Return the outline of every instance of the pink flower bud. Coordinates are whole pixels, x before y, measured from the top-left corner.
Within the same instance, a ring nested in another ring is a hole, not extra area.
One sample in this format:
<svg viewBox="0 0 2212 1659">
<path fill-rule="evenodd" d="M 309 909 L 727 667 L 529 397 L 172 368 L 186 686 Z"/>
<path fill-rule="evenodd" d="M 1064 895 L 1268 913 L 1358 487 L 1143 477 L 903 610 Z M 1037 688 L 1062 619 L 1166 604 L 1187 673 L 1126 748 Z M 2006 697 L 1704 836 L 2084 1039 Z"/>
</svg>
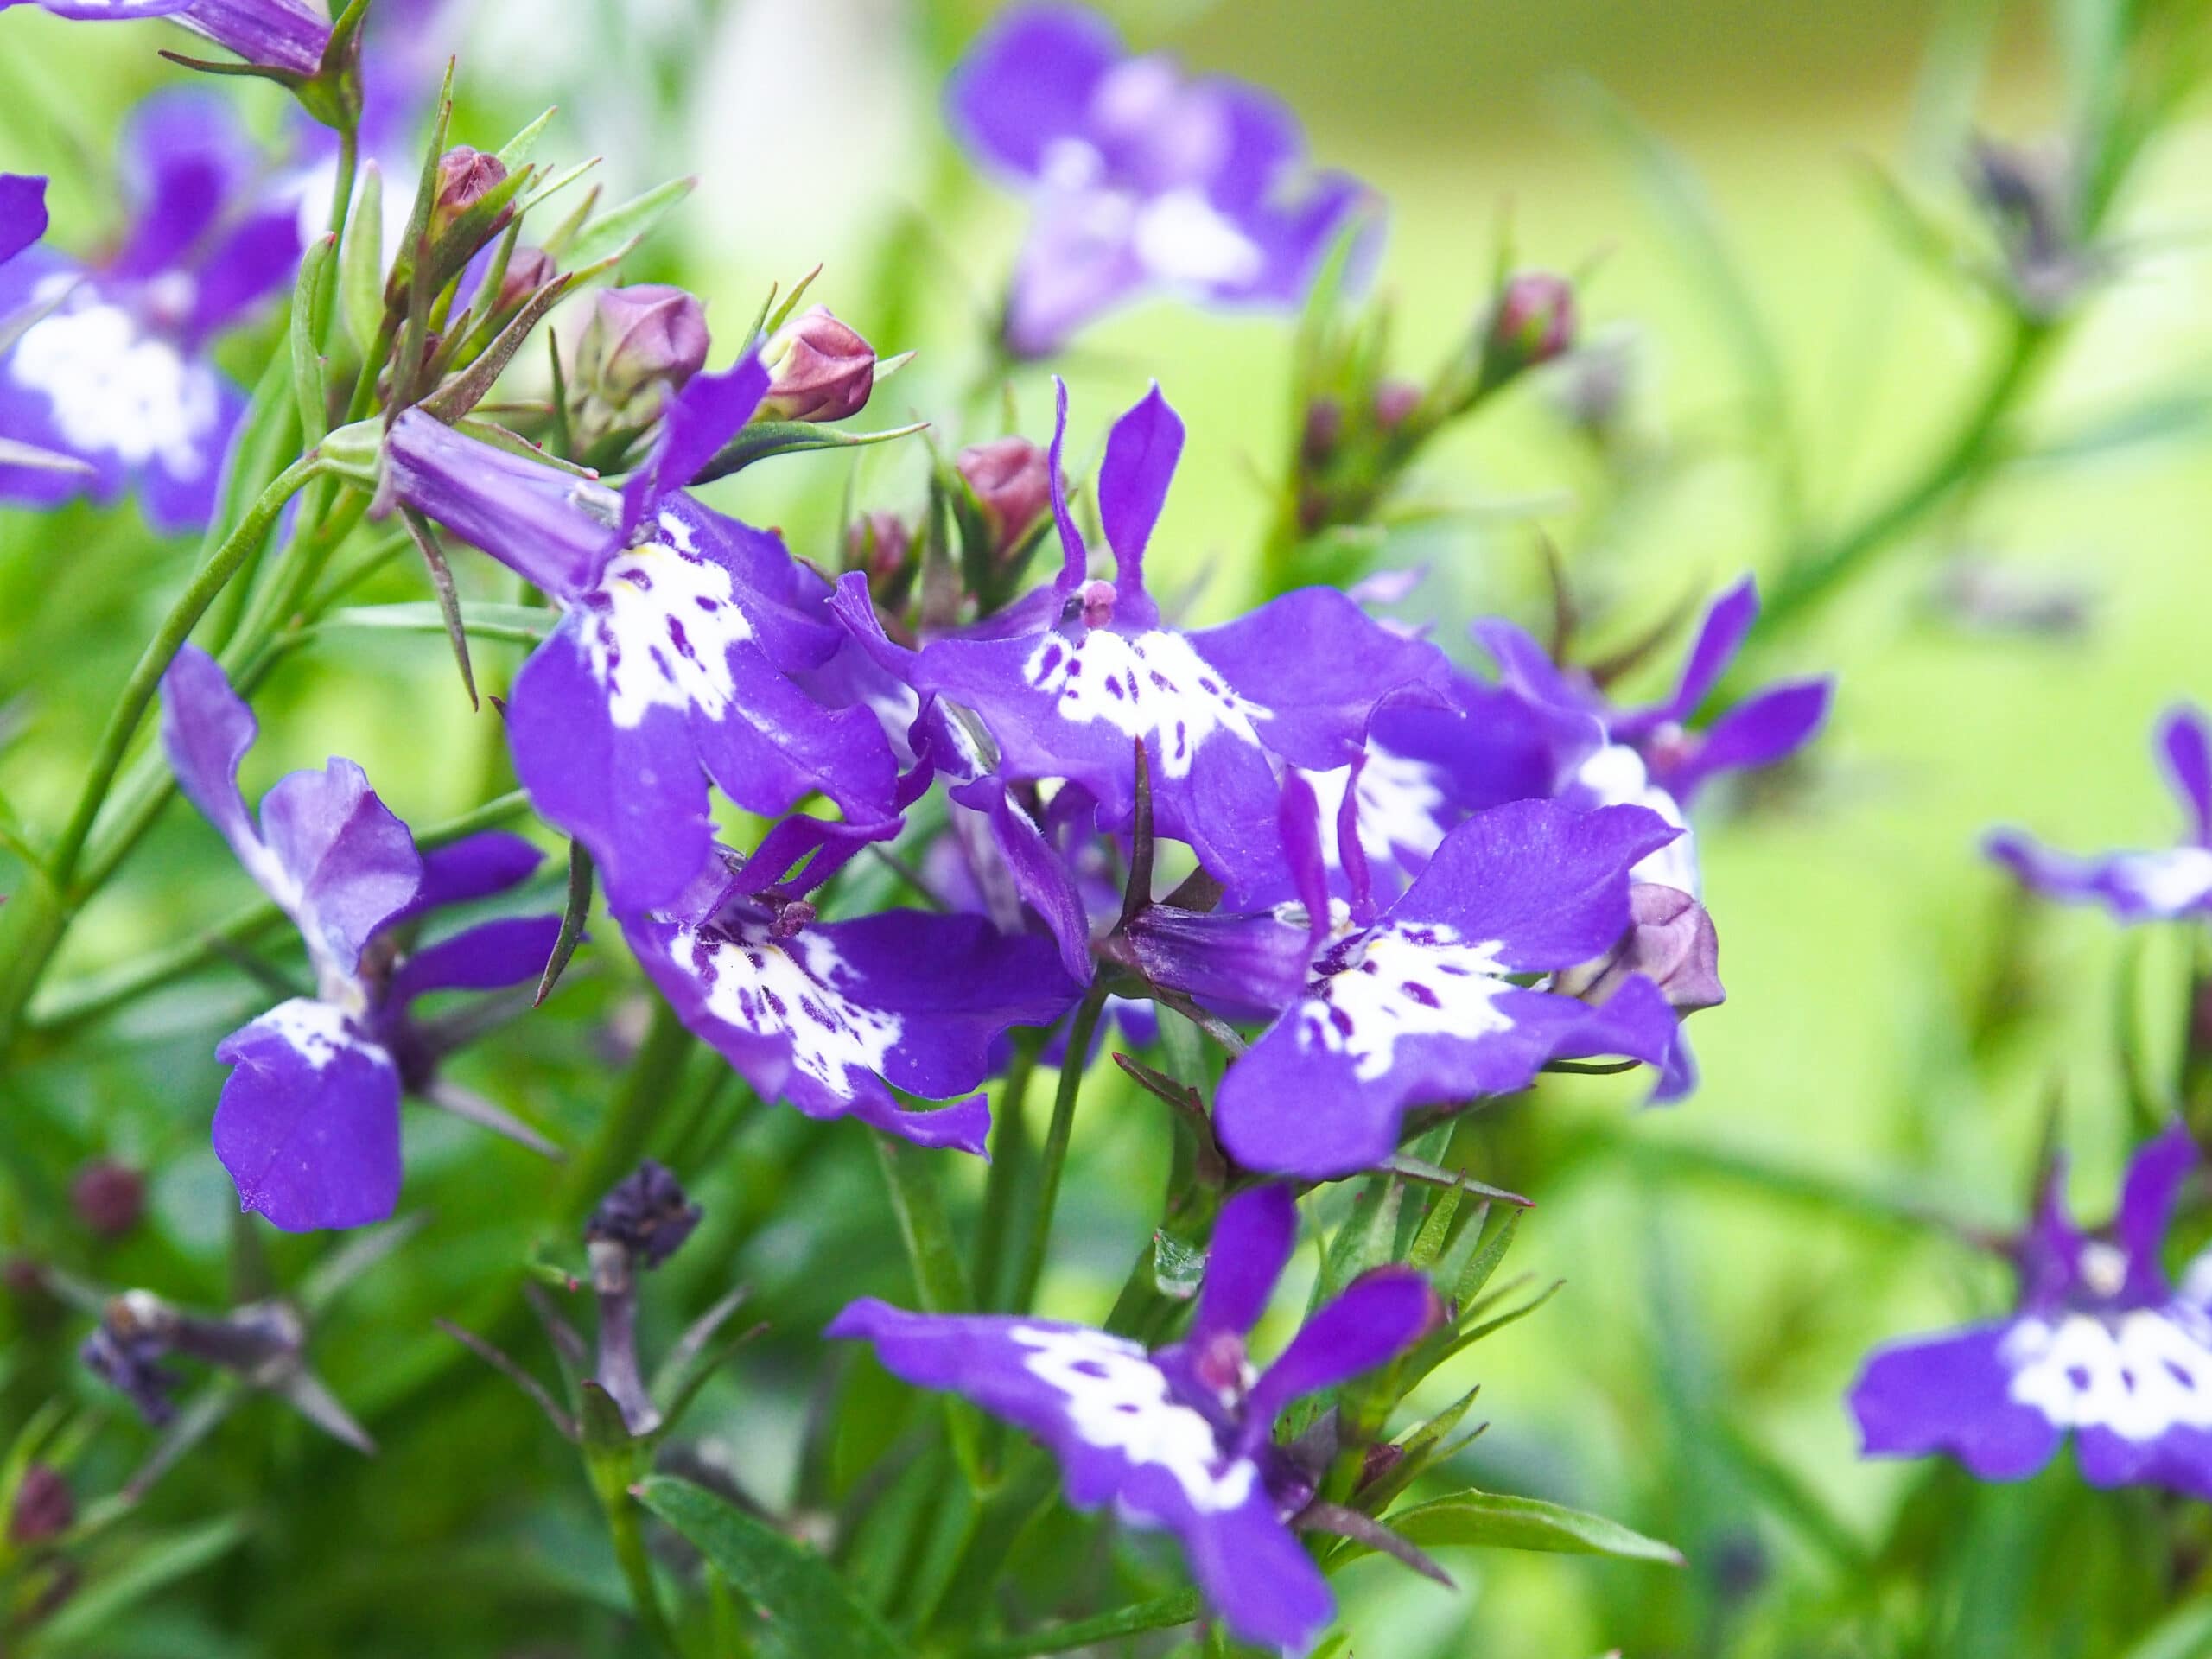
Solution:
<svg viewBox="0 0 2212 1659">
<path fill-rule="evenodd" d="M 558 276 L 556 261 L 541 248 L 518 245 L 510 256 L 497 302 L 499 311 L 505 312 L 519 307 L 532 293 Z"/>
<path fill-rule="evenodd" d="M 1500 293 L 1490 321 L 1484 349 L 1484 379 L 1492 385 L 1501 384 L 1526 370 L 1556 358 L 1568 349 L 1575 337 L 1576 315 L 1573 287 L 1565 278 L 1545 271 L 1527 271 L 1510 276 Z"/>
<path fill-rule="evenodd" d="M 772 378 L 757 418 L 815 423 L 834 422 L 849 417 L 866 406 L 873 388 L 876 354 L 866 340 L 824 308 L 817 305 L 791 321 L 769 341 L 762 358 Z"/>
<path fill-rule="evenodd" d="M 89 1231 L 102 1238 L 114 1239 L 130 1232 L 139 1222 L 144 1210 L 145 1184 L 138 1172 L 116 1161 L 99 1160 L 84 1166 L 70 1185 L 70 1201 L 76 1216 Z"/>
<path fill-rule="evenodd" d="M 48 1465 L 32 1463 L 24 1471 L 17 1488 L 6 1529 L 9 1542 L 18 1546 L 39 1543 L 67 1531 L 75 1520 L 76 1513 L 73 1496 L 64 1476 Z"/>
<path fill-rule="evenodd" d="M 615 409 L 625 408 L 645 392 L 681 386 L 703 367 L 710 340 L 700 302 L 684 289 L 664 284 L 641 284 L 601 291 L 579 347 L 576 374 L 580 390 Z"/>
<path fill-rule="evenodd" d="M 429 237 L 435 244 L 459 219 L 507 179 L 507 169 L 497 157 L 463 145 L 447 150 L 437 164 L 436 189 L 429 220 Z M 503 225 L 507 215 L 502 215 L 499 222 Z"/>
<path fill-rule="evenodd" d="M 967 447 L 957 457 L 956 467 L 975 497 L 993 537 L 993 554 L 1003 554 L 1019 543 L 1049 506 L 1051 486 L 1050 461 L 1046 450 L 1020 436 L 1007 436 Z"/>
</svg>

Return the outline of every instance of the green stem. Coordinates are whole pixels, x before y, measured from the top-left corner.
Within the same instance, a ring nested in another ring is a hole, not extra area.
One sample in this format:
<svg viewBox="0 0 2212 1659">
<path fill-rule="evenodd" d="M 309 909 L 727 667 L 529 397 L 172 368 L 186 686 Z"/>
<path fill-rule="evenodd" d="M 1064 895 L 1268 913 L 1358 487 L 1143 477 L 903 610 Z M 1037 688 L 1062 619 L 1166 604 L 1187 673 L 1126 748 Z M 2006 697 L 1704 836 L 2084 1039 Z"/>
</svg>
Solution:
<svg viewBox="0 0 2212 1659">
<path fill-rule="evenodd" d="M 645 1541 L 639 1506 L 626 1490 L 607 1491 L 604 1482 L 595 1479 L 617 1562 L 627 1586 L 637 1618 L 655 1646 L 663 1653 L 681 1659 L 683 1652 L 662 1607 L 650 1554 Z"/>
<path fill-rule="evenodd" d="M 1001 1306 L 996 1293 L 1004 1281 L 1005 1247 L 1014 1209 L 1031 1166 L 1030 1146 L 1025 1116 L 1027 1093 L 1046 1033 L 1020 1033 L 997 1104 L 985 1194 L 971 1258 L 973 1276 L 983 1306 Z"/>
<path fill-rule="evenodd" d="M 1108 994 L 1103 982 L 1094 982 L 1076 1011 L 1060 1068 L 1053 1111 L 1042 1153 L 1035 1206 L 1009 1306 L 1015 1312 L 1029 1312 L 1040 1279 L 1071 1135 L 1073 1120 L 1091 1045 Z"/>
<path fill-rule="evenodd" d="M 556 1211 L 563 1223 L 580 1223 L 610 1187 L 625 1176 L 639 1160 L 659 1114 L 674 1098 L 695 1040 L 664 1000 L 655 998 L 652 1024 L 630 1068 L 621 1092 L 590 1142 L 569 1167 Z"/>
<path fill-rule="evenodd" d="M 79 861 L 130 745 L 158 692 L 162 676 L 200 619 L 269 532 L 290 498 L 323 470 L 320 458 L 311 454 L 293 463 L 264 490 L 176 601 L 142 654 L 97 744 L 92 765 L 72 813 L 45 863 L 48 884 L 23 895 L 7 948 L 0 950 L 0 1056 L 13 1046 L 24 1007 L 43 970 L 90 889 L 75 882 Z"/>
<path fill-rule="evenodd" d="M 880 1132 L 873 1136 L 918 1300 L 925 1312 L 938 1314 L 964 1313 L 974 1307 L 974 1295 L 964 1262 L 955 1241 L 929 1152 Z M 981 1423 L 974 1408 L 957 1395 L 944 1395 L 948 1429 L 954 1452 L 972 1491 L 984 1485 Z"/>
</svg>

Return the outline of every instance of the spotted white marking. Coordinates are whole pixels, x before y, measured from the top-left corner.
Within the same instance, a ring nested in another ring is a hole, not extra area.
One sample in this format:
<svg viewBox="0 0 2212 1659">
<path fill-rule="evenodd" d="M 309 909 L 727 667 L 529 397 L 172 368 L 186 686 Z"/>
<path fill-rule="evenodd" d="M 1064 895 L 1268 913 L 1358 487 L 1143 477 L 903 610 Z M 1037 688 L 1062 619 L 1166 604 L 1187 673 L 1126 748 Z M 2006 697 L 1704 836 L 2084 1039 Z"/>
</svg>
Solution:
<svg viewBox="0 0 2212 1659">
<path fill-rule="evenodd" d="M 170 342 L 146 334 L 130 313 L 82 289 L 23 332 L 7 361 L 7 372 L 17 385 L 46 398 L 56 429 L 69 448 L 86 455 L 111 454 L 134 468 L 152 462 L 179 480 L 199 478 L 216 463 L 210 440 L 221 422 L 220 384 L 211 369 L 188 359 Z"/>
<path fill-rule="evenodd" d="M 1138 1344 L 1099 1332 L 1017 1326 L 1009 1332 L 1013 1341 L 1033 1351 L 1024 1361 L 1025 1369 L 1064 1395 L 1071 1423 L 1086 1444 L 1118 1454 L 1135 1465 L 1160 1466 L 1176 1480 L 1194 1509 L 1209 1513 L 1235 1509 L 1251 1495 L 1258 1471 L 1249 1459 L 1225 1459 L 1214 1429 L 1201 1413 L 1173 1400 L 1168 1380 Z"/>
<path fill-rule="evenodd" d="M 679 928 L 671 955 L 702 984 L 709 1012 L 731 1026 L 791 1041 L 795 1069 L 849 1099 L 855 1094 L 855 1073 L 880 1073 L 904 1027 L 900 1016 L 855 1002 L 840 985 L 850 976 L 832 941 L 817 931 L 804 930 L 786 940 L 773 939 L 766 921 L 723 921 L 702 928 Z"/>
<path fill-rule="evenodd" d="M 597 588 L 575 602 L 584 620 L 583 637 L 590 673 L 607 690 L 611 715 L 618 726 L 634 728 L 655 706 L 699 713 L 717 722 L 728 716 L 736 693 L 728 661 L 729 648 L 753 638 L 753 626 L 733 592 L 732 576 L 721 566 L 696 555 L 689 529 L 671 515 L 660 520 L 660 537 L 631 548 L 610 561 Z"/>
<path fill-rule="evenodd" d="M 2013 1370 L 2009 1397 L 2041 1413 L 2058 1428 L 2103 1427 L 2134 1442 L 2152 1440 L 2176 1427 L 2212 1428 L 2212 1328 L 2184 1308 L 2137 1310 L 2110 1318 L 2072 1313 L 2054 1323 L 2024 1320 L 2006 1338 L 2001 1357 Z"/>
<path fill-rule="evenodd" d="M 277 1006 L 254 1022 L 255 1027 L 278 1036 L 315 1072 L 325 1071 L 342 1052 L 358 1051 L 379 1062 L 390 1064 L 383 1047 L 365 1039 L 350 1021 L 345 1009 L 325 1001 L 303 997 L 291 999 Z"/>
<path fill-rule="evenodd" d="M 1362 766 L 1356 791 L 1358 837 L 1371 861 L 1389 858 L 1400 850 L 1422 860 L 1433 853 L 1446 832 L 1441 818 L 1446 804 L 1433 767 L 1370 745 Z M 1301 773 L 1313 789 L 1319 811 L 1324 855 L 1330 870 L 1340 868 L 1340 849 L 1336 828 L 1351 768 Z"/>
<path fill-rule="evenodd" d="M 1261 744 L 1253 723 L 1269 711 L 1237 696 L 1180 633 L 1156 629 L 1133 637 L 1095 627 L 1077 645 L 1056 632 L 1044 634 L 1025 664 L 1027 683 L 1054 700 L 1057 716 L 1077 724 L 1107 723 L 1130 738 L 1152 737 L 1159 766 L 1171 779 L 1188 776 L 1198 748 L 1219 734 L 1255 748 Z"/>
<path fill-rule="evenodd" d="M 1650 780 L 1643 759 L 1627 745 L 1610 744 L 1591 755 L 1575 772 L 1564 794 L 1589 807 L 1628 804 L 1647 808 L 1682 833 L 1671 842 L 1640 861 L 1630 872 L 1632 880 L 1667 886 L 1697 897 L 1701 892 L 1701 878 L 1693 834 L 1680 804 L 1670 793 Z"/>
<path fill-rule="evenodd" d="M 2113 859 L 2107 867 L 2109 879 L 2121 891 L 2156 914 L 2171 916 L 2190 910 L 2212 896 L 2212 849 L 2186 845 L 2161 852 L 2123 855 Z"/>
<path fill-rule="evenodd" d="M 1322 957 L 1319 973 L 1294 1015 L 1299 1039 L 1303 1048 L 1348 1057 L 1362 1083 L 1377 1080 L 1392 1069 L 1396 1045 L 1405 1039 L 1433 1035 L 1469 1039 L 1510 1028 L 1512 1020 L 1497 1006 L 1498 996 L 1511 988 L 1498 959 L 1500 942 L 1464 942 L 1452 929 L 1440 925 L 1391 922 L 1332 950 Z"/>
</svg>

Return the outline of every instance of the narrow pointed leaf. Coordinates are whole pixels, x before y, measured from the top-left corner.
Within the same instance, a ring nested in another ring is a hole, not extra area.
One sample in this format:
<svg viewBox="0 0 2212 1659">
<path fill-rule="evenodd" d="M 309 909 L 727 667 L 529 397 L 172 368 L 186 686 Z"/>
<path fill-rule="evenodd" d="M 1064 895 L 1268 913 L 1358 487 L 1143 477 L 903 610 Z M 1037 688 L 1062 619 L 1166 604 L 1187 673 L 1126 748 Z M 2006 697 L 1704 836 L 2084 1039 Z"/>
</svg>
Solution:
<svg viewBox="0 0 2212 1659">
<path fill-rule="evenodd" d="M 1423 1503 L 1384 1518 L 1399 1537 L 1422 1548 L 1471 1547 L 1594 1554 L 1681 1567 L 1684 1557 L 1674 1548 L 1606 1518 L 1535 1499 L 1471 1491 Z"/>
<path fill-rule="evenodd" d="M 567 967 L 582 939 L 594 896 L 594 867 L 590 855 L 580 841 L 570 841 L 566 903 L 556 942 L 532 1000 L 533 1007 L 541 1007 Z"/>
</svg>

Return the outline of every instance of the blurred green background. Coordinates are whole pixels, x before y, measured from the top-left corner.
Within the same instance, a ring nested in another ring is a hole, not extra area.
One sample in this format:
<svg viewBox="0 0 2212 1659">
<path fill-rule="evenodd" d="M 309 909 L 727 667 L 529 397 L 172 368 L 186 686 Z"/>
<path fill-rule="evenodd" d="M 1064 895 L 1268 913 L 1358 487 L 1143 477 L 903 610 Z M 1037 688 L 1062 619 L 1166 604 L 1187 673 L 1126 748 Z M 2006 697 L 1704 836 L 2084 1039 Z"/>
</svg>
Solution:
<svg viewBox="0 0 2212 1659">
<path fill-rule="evenodd" d="M 1701 842 L 1731 1000 L 1693 1025 L 1706 1083 L 1685 1106 L 1643 1112 L 1632 1079 L 1555 1087 L 1496 1126 L 1489 1178 L 1536 1197 L 1514 1264 L 1567 1288 L 1538 1316 L 1460 1362 L 1493 1426 L 1464 1465 L 1476 1483 L 1600 1510 L 1690 1550 L 1688 1573 L 1543 1556 L 1455 1554 L 1456 1595 L 1370 1560 L 1342 1580 L 1358 1657 L 1891 1650 L 1851 1634 L 1885 1594 L 1859 1560 L 1925 1471 L 1859 1464 L 1841 1395 L 1870 1344 L 1999 1306 L 2003 1277 L 1906 1212 L 1923 1207 L 2000 1225 L 2018 1217 L 2046 1111 L 2063 1123 L 2084 1208 L 2097 1214 L 2130 1136 L 2115 1058 L 2124 1023 L 2167 1065 L 2178 1043 L 2182 942 L 2148 940 L 2139 1019 L 2117 1015 L 2125 941 L 2098 915 L 2026 911 L 1976 854 L 1984 830 L 2011 821 L 2070 847 L 2163 843 L 2174 824 L 2148 757 L 2150 722 L 2169 701 L 2206 693 L 2212 463 L 2198 415 L 2212 404 L 2212 128 L 2201 107 L 2146 165 L 2118 215 L 2120 264 L 2032 406 L 2053 445 L 2139 404 L 2171 405 L 2156 439 L 2013 467 L 1967 515 L 1937 519 L 1761 671 L 1840 675 L 1834 720 L 1808 762 L 1709 812 Z M 1423 463 L 1422 492 L 1451 510 L 1393 531 L 1382 562 L 1427 565 L 1418 613 L 1451 639 L 1477 610 L 1541 615 L 1539 530 L 1556 538 L 1612 641 L 1778 552 L 1766 453 L 1789 446 L 1815 524 L 1844 521 L 1906 474 L 1974 394 L 1996 332 L 1993 313 L 1905 255 L 1871 203 L 1869 157 L 1958 218 L 1958 153 L 1971 130 L 2031 139 L 2065 118 L 2065 49 L 2043 6 L 1413 0 L 1160 3 L 1108 7 L 1138 41 L 1276 87 L 1307 121 L 1316 156 L 1370 180 L 1389 205 L 1377 290 L 1395 302 L 1396 354 L 1416 374 L 1447 353 L 1481 305 L 1506 227 L 1519 261 L 1584 273 L 1583 328 L 1629 353 L 1631 400 L 1610 471 L 1559 417 L 1557 373 L 1524 385 Z M 887 350 L 921 351 L 864 424 L 925 413 L 961 440 L 991 435 L 992 414 L 950 419 L 975 365 L 975 324 L 1020 229 L 1018 205 L 970 174 L 940 134 L 933 84 L 982 10 L 860 0 L 539 3 L 491 8 L 461 33 L 462 136 L 488 147 L 547 101 L 564 109 L 548 152 L 605 154 L 616 189 L 690 170 L 702 188 L 626 274 L 689 283 L 734 327 L 768 284 L 829 262 L 813 292 Z M 551 1438 L 498 1382 L 452 1363 L 428 1316 L 497 1317 L 537 1222 L 509 1213 L 499 1190 L 550 1179 L 527 1157 L 417 1113 L 410 1124 L 410 1192 L 434 1227 L 328 1333 L 327 1373 L 388 1446 L 378 1470 L 338 1469 L 328 1541 L 270 1545 L 198 1587 L 173 1652 L 560 1652 L 563 1594 L 607 1599 L 609 1574 Z M 715 1221 L 670 1279 L 671 1305 L 751 1280 L 779 1333 L 741 1359 L 707 1409 L 713 1454 L 777 1502 L 823 1355 L 810 1334 L 844 1295 L 896 1286 L 870 1170 L 834 1136 L 753 1114 L 702 1188 Z M 1192 437 L 1154 559 L 1210 615 L 1244 602 L 1289 420 L 1287 327 L 1158 304 L 1090 330 L 1069 368 L 1080 455 L 1156 374 Z M 253 993 L 222 983 L 163 998 L 108 1032 L 97 1058 L 0 1080 L 26 1169 L 105 1147 L 158 1170 L 154 1231 L 99 1265 L 186 1295 L 219 1294 L 228 1194 L 205 1144 L 213 1038 Z M 187 550 L 151 550 L 130 512 L 0 518 L 0 685 L 17 808 L 47 821 Z M 269 689 L 249 790 L 336 751 L 358 757 L 404 817 L 434 821 L 500 787 L 496 744 L 469 715 L 437 639 L 295 661 Z M 18 9 L 0 21 L 0 165 L 55 172 L 58 240 L 81 248 L 113 231 L 112 137 L 131 97 L 168 78 L 145 28 L 83 29 Z M 1098 1316 L 1154 1220 L 1165 1128 L 1138 1098 L 1104 1084 L 1085 1109 L 1048 1295 L 1058 1312 Z M 121 958 L 240 903 L 245 884 L 198 822 L 178 810 L 71 944 L 64 970 Z M 1745 390 L 1736 325 L 1598 107 L 1605 96 L 1632 110 L 1691 172 L 1783 365 L 1786 423 Z M 529 1113 L 575 1135 L 594 1121 L 626 969 L 586 964 L 531 1037 Z M 220 1440 L 176 1506 L 312 1503 L 297 1428 L 261 1408 Z M 721 504 L 826 560 L 847 478 L 842 462 L 805 456 L 716 488 Z M 1964 557 L 1981 576 L 2080 596 L 2086 625 L 2056 633 L 1968 625 L 1945 602 Z M 916 458 L 884 451 L 858 471 L 862 505 L 917 502 Z M 1993 1652 L 2063 1651 L 2064 1624 L 2014 1627 L 1992 1614 L 1976 1638 Z M 1988 1556 L 2024 1581 L 1987 1593 L 2025 1601 L 2039 1556 L 2017 1541 Z M 51 1217 L 0 1218 L 0 1243 L 59 1249 Z M 1046 430 L 1043 382 L 1017 383 L 1020 429 Z M 6 1378 L 48 1373 L 20 1321 Z M 2070 1468 L 2011 1498 L 2044 1516 Z M 469 1080 L 501 1091 L 496 1053 Z"/>
</svg>

